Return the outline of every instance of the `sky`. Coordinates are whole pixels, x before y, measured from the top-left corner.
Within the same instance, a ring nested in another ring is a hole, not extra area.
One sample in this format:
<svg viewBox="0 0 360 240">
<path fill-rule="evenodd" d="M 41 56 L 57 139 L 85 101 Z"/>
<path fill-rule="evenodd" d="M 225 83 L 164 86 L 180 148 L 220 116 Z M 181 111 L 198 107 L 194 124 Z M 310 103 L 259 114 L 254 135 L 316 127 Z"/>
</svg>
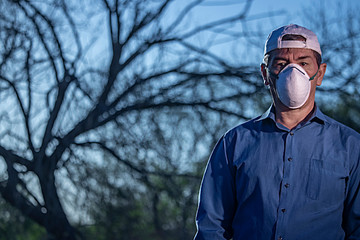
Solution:
<svg viewBox="0 0 360 240">
<path fill-rule="evenodd" d="M 292 23 L 303 24 L 302 19 L 302 17 L 300 17 L 302 9 L 309 5 L 311 2 L 315 2 L 317 0 L 304 0 L 300 1 L 296 0 L 295 1 L 289 0 L 270 0 L 272 1 L 264 0 L 254 0 L 253 4 L 251 8 L 251 12 L 253 12 L 253 14 L 262 13 L 269 11 L 277 12 L 278 11 L 284 11 L 287 15 L 278 19 L 278 21 L 284 20 L 282 21 L 287 21 Z"/>
<path fill-rule="evenodd" d="M 304 14 L 305 9 L 309 9 L 314 8 L 320 6 L 324 8 L 331 13 L 335 13 L 337 8 L 337 3 L 341 2 L 341 5 L 344 6 L 351 4 L 352 5 L 356 4 L 359 5 L 359 1 L 357 0 L 300 0 L 302 1 L 296 0 L 253 0 L 253 5 L 252 3 L 251 11 L 253 14 L 266 12 L 269 11 L 279 11 L 284 10 L 287 14 L 282 18 L 277 19 L 281 25 L 281 21 L 285 21 L 282 23 L 294 23 L 302 25 L 306 24 L 306 20 Z"/>
<path fill-rule="evenodd" d="M 301 25 L 310 29 L 317 33 L 313 27 L 316 23 L 309 19 L 313 17 L 319 21 L 321 18 L 312 14 L 318 13 L 319 9 L 324 8 L 328 16 L 334 16 L 335 19 L 339 4 L 346 9 L 346 6 L 360 5 L 360 0 L 273 0 L 254 0 L 246 17 L 251 20 L 247 22 L 250 31 L 260 31 L 263 35 L 261 38 L 257 38 L 253 43 L 258 49 L 251 52 L 248 50 L 249 44 L 245 42 L 245 48 L 236 47 L 247 55 L 253 57 L 249 62 L 257 62 L 262 61 L 263 53 L 263 46 L 269 33 L 276 28 L 292 23 Z M 200 23 L 233 16 L 239 13 L 244 7 L 247 0 L 207 0 L 191 17 Z M 227 48 L 223 46 L 219 46 L 217 51 L 222 53 L 223 49 Z M 242 28 L 242 25 L 236 27 Z"/>
<path fill-rule="evenodd" d="M 347 6 L 360 5 L 360 0 L 287 0 L 253 0 L 248 16 L 268 15 L 269 12 L 278 13 L 278 17 L 273 18 L 267 23 L 277 27 L 289 23 L 294 23 L 302 25 L 306 25 L 306 20 L 304 14 L 305 9 L 318 9 L 320 7 L 324 8 L 331 13 L 336 13 L 337 9 L 337 4 L 341 3 L 341 6 Z M 222 16 L 224 17 L 229 16 L 233 13 L 237 13 L 245 4 L 248 0 L 206 0 L 200 13 L 202 18 L 214 18 L 217 16 Z"/>
</svg>

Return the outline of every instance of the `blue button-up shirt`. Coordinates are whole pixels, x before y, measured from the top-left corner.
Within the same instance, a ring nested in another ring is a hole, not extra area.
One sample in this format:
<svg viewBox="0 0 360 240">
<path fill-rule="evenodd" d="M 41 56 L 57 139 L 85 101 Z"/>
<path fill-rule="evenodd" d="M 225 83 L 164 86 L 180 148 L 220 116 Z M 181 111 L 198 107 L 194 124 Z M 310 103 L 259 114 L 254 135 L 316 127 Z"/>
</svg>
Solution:
<svg viewBox="0 0 360 240">
<path fill-rule="evenodd" d="M 329 240 L 360 239 L 360 134 L 330 118 L 317 109 L 309 120 L 290 130 L 275 121 L 275 116 L 271 107 L 266 113 L 259 117 L 240 125 L 229 131 L 220 139 L 212 153 L 205 172 L 200 190 L 199 205 L 196 220 L 198 229 L 195 239 L 218 240 L 222 239 L 247 240 L 268 240 L 273 239 L 296 240 Z"/>
</svg>

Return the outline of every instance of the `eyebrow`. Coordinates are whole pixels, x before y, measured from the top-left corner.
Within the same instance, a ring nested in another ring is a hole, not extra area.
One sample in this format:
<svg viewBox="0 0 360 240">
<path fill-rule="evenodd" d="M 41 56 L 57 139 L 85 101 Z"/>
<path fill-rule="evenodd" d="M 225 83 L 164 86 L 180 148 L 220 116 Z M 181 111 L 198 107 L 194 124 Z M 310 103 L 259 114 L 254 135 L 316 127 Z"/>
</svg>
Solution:
<svg viewBox="0 0 360 240">
<path fill-rule="evenodd" d="M 276 57 L 272 60 L 274 61 L 281 60 L 287 61 L 287 59 L 282 57 Z"/>
<path fill-rule="evenodd" d="M 303 56 L 301 56 L 294 60 L 301 60 L 308 59 L 310 58 L 311 60 L 311 56 L 307 55 Z M 286 61 L 289 59 L 279 56 L 275 57 L 273 60 L 273 61 L 284 60 L 282 61 Z"/>
<path fill-rule="evenodd" d="M 297 60 L 301 60 L 311 58 L 311 56 L 305 55 L 306 56 L 301 56 L 296 59 Z"/>
</svg>

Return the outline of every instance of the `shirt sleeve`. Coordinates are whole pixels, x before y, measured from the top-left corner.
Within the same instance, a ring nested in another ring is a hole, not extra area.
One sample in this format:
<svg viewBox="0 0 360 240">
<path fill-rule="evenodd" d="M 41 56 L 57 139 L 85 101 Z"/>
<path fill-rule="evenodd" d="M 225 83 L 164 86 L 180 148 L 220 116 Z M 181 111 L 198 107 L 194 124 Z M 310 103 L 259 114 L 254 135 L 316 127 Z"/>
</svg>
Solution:
<svg viewBox="0 0 360 240">
<path fill-rule="evenodd" d="M 345 240 L 360 240 L 360 160 L 359 158 L 351 170 L 348 181 L 347 195 L 344 206 L 343 221 L 343 226 L 346 235 Z"/>
<path fill-rule="evenodd" d="M 236 209 L 235 184 L 235 171 L 233 166 L 227 156 L 227 148 L 225 139 L 223 137 L 217 144 L 212 153 L 206 168 L 200 188 L 199 201 L 198 209 L 196 219 L 197 231 L 194 240 L 218 240 L 231 239 L 233 234 L 232 225 L 233 217 Z"/>
</svg>

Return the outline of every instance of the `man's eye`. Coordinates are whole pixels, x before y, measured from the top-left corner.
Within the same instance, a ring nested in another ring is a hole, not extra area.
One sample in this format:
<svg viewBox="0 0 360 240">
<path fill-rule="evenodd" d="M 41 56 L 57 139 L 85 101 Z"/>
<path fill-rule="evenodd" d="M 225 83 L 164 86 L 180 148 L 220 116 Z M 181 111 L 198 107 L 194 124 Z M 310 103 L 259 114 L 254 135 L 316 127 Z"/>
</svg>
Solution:
<svg viewBox="0 0 360 240">
<path fill-rule="evenodd" d="M 309 64 L 306 62 L 301 62 L 301 66 L 305 66 Z"/>
<path fill-rule="evenodd" d="M 278 69 L 281 69 L 286 66 L 286 63 L 284 62 L 278 62 L 280 63 L 276 63 L 275 67 Z"/>
</svg>

